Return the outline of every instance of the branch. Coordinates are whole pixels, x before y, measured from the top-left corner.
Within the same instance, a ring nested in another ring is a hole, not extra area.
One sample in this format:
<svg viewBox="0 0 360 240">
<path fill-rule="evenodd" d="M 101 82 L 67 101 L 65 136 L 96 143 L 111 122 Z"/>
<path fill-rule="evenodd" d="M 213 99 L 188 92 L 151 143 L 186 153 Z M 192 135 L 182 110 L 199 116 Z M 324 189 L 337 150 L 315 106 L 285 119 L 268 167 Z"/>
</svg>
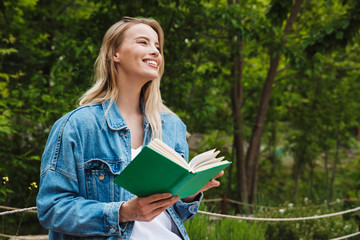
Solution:
<svg viewBox="0 0 360 240">
<path fill-rule="evenodd" d="M 8 18 L 7 17 L 5 8 L 6 10 L 6 8 L 3 2 L 4 1 L 0 1 L 0 9 L 3 14 L 5 22 L 6 22 L 6 26 L 10 26 L 10 22 Z"/>
<path fill-rule="evenodd" d="M 283 68 L 279 70 L 278 70 L 276 74 L 278 74 L 288 69 L 289 69 L 293 68 L 291 66 L 287 66 Z"/>
<path fill-rule="evenodd" d="M 291 30 L 293 24 L 301 8 L 301 6 L 303 2 L 303 0 L 296 0 L 291 10 L 289 18 L 284 29 L 284 34 L 285 36 L 288 35 Z"/>
<path fill-rule="evenodd" d="M 166 34 L 167 36 L 168 34 L 169 33 L 174 21 L 175 17 L 175 10 L 173 10 L 171 19 L 165 32 Z M 176 10 L 179 6 L 179 0 L 176 0 Z"/>
</svg>

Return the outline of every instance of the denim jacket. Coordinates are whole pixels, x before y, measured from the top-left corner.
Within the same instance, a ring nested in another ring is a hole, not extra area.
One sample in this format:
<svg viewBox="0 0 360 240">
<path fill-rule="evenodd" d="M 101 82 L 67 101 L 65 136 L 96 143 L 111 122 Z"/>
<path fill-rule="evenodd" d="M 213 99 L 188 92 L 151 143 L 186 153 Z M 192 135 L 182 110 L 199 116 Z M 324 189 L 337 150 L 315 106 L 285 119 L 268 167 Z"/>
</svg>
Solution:
<svg viewBox="0 0 360 240">
<path fill-rule="evenodd" d="M 67 114 L 58 120 L 52 128 L 42 157 L 40 188 L 37 198 L 38 216 L 40 223 L 49 230 L 49 239 L 129 239 L 135 222 L 119 223 L 119 210 L 123 202 L 131 199 L 135 196 L 114 183 L 114 178 L 131 162 L 131 146 L 130 131 L 115 103 L 111 104 L 107 101 L 100 104 L 81 107 Z M 186 127 L 177 116 L 162 113 L 162 140 L 188 160 L 188 147 L 186 139 Z M 179 200 L 167 210 L 177 226 L 184 240 L 189 238 L 184 227 L 183 222 L 192 218 L 196 214 L 202 197 L 202 192 L 192 203 L 186 203 Z M 145 116 L 144 121 L 144 145 L 149 143 L 151 130 Z"/>
</svg>

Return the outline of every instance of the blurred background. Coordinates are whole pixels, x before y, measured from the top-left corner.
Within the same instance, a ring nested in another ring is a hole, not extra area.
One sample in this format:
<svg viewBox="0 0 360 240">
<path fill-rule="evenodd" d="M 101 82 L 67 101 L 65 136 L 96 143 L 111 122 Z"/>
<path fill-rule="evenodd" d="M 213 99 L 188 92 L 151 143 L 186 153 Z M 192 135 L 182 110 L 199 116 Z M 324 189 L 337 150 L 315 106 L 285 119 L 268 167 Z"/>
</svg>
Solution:
<svg viewBox="0 0 360 240">
<path fill-rule="evenodd" d="M 355 0 L 133 0 L 0 0 L 0 177 L 0 205 L 21 208 L 34 206 L 38 189 L 40 160 L 52 124 L 63 115 L 78 106 L 78 99 L 93 83 L 93 66 L 106 30 L 124 16 L 155 18 L 162 25 L 165 35 L 165 73 L 162 79 L 161 91 L 164 101 L 186 124 L 191 135 L 189 141 L 191 156 L 211 148 L 217 148 L 233 163 L 221 180 L 221 188 L 207 191 L 202 209 L 231 215 L 242 214 L 261 217 L 294 217 L 318 215 L 359 207 L 360 193 L 360 62 L 359 33 L 360 25 L 360 2 Z M 260 223 L 255 221 L 221 220 L 200 215 L 186 224 L 192 239 L 231 239 L 328 239 L 360 231 L 359 211 L 337 217 L 301 222 Z M 0 233 L 14 235 L 46 234 L 46 230 L 41 228 L 34 213 L 1 216 Z"/>
</svg>

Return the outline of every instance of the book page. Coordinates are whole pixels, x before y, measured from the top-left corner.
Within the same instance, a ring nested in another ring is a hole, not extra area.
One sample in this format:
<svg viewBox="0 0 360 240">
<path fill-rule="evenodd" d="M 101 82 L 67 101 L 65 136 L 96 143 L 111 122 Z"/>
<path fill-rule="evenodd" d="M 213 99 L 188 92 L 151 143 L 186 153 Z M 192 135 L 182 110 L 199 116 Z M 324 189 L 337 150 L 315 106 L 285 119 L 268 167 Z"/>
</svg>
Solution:
<svg viewBox="0 0 360 240">
<path fill-rule="evenodd" d="M 201 158 L 197 159 L 198 160 L 194 163 L 190 163 L 191 169 L 191 170 L 196 169 L 196 166 L 203 163 L 204 162 L 210 161 L 216 158 L 216 157 L 220 152 L 221 151 L 212 152 L 212 154 L 209 150 L 209 154 L 205 155 L 201 154 L 202 156 Z"/>
<path fill-rule="evenodd" d="M 210 150 L 206 152 L 200 153 L 202 154 L 197 155 L 193 158 L 192 159 L 189 164 L 190 168 L 191 168 L 195 165 L 196 165 L 197 162 L 205 157 L 206 157 L 211 154 L 215 152 L 215 149 L 211 149 L 213 150 Z"/>
<path fill-rule="evenodd" d="M 149 147 L 166 157 L 173 161 L 174 162 L 187 169 L 189 169 L 189 166 L 185 159 L 184 159 L 173 149 L 168 146 L 164 143 L 158 139 L 154 139 L 148 144 L 148 148 Z"/>
<path fill-rule="evenodd" d="M 196 168 L 196 172 L 198 172 L 212 168 L 218 166 L 223 165 L 229 163 L 226 159 L 225 161 L 217 162 L 210 164 L 202 166 L 197 169 Z"/>
<path fill-rule="evenodd" d="M 221 158 L 214 158 L 207 161 L 204 161 L 200 162 L 194 166 L 192 166 L 194 167 L 190 170 L 197 171 L 197 169 L 204 167 L 202 166 L 207 166 L 215 163 L 220 162 L 225 158 L 223 157 L 219 157 Z"/>
</svg>

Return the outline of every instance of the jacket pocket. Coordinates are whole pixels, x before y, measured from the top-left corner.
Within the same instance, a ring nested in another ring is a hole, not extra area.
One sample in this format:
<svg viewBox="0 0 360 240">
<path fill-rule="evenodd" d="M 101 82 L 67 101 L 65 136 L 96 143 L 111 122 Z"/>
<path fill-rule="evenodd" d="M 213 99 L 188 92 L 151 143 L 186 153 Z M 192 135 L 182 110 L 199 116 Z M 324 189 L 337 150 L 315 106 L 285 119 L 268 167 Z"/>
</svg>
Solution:
<svg viewBox="0 0 360 240">
<path fill-rule="evenodd" d="M 122 169 L 125 163 L 121 161 L 112 161 L 97 159 L 93 159 L 86 162 L 85 163 L 86 187 L 87 195 L 88 199 L 96 200 L 103 202 L 110 202 L 115 201 L 115 195 L 118 195 L 118 189 L 116 185 L 113 181 L 115 177 L 119 174 Z"/>
</svg>

